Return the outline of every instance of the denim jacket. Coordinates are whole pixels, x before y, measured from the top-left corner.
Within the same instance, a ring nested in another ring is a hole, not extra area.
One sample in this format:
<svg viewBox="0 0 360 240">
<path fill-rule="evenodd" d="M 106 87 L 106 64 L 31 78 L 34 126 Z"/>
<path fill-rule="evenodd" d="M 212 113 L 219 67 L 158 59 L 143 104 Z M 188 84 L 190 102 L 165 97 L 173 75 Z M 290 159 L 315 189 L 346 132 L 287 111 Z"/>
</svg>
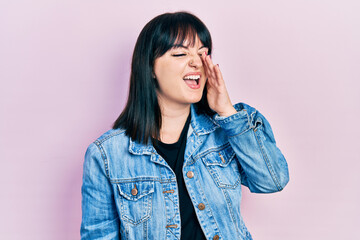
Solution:
<svg viewBox="0 0 360 240">
<path fill-rule="evenodd" d="M 184 180 L 199 222 L 207 239 L 253 239 L 244 223 L 240 209 L 241 195 L 241 185 L 248 187 L 253 193 L 268 193 L 281 191 L 287 183 L 289 179 L 287 162 L 276 144 L 270 124 L 260 112 L 245 103 L 239 103 L 234 106 L 238 113 L 227 117 L 221 117 L 217 114 L 212 117 L 197 114 L 193 105 L 191 107 L 191 122 L 188 133 L 183 166 Z M 115 239 L 138 240 L 142 239 L 167 240 L 180 240 L 181 227 L 176 176 L 165 160 L 159 155 L 151 144 L 145 145 L 132 141 L 122 129 L 112 129 L 102 135 L 89 146 L 86 152 L 83 170 L 81 239 Z"/>
</svg>

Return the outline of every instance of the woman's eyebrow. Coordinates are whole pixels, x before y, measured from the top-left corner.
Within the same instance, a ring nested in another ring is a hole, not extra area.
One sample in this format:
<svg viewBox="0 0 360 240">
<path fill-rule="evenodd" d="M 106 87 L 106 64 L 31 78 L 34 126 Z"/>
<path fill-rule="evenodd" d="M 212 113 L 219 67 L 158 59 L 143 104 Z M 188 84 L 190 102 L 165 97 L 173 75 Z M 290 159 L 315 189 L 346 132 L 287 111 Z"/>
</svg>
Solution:
<svg viewBox="0 0 360 240">
<path fill-rule="evenodd" d="M 183 48 L 188 49 L 188 46 L 185 46 L 181 44 L 174 44 L 172 48 Z M 203 44 L 199 49 L 199 50 L 203 48 L 208 48 L 206 47 L 205 47 Z"/>
<path fill-rule="evenodd" d="M 188 47 L 181 44 L 175 44 L 171 47 L 174 48 L 183 48 L 188 49 Z"/>
</svg>

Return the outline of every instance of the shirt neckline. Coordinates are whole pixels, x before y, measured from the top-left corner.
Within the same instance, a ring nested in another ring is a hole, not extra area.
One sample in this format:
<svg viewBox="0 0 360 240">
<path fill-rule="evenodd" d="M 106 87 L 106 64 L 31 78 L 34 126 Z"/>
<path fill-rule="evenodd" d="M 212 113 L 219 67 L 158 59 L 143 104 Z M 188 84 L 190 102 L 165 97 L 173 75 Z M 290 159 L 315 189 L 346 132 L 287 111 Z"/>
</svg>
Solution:
<svg viewBox="0 0 360 240">
<path fill-rule="evenodd" d="M 173 143 L 164 143 L 158 140 L 155 140 L 158 145 L 163 148 L 170 149 L 180 148 L 183 139 L 187 134 L 187 133 L 189 126 L 191 118 L 191 114 L 189 112 L 189 114 L 186 121 L 182 131 L 179 138 L 177 142 Z"/>
</svg>

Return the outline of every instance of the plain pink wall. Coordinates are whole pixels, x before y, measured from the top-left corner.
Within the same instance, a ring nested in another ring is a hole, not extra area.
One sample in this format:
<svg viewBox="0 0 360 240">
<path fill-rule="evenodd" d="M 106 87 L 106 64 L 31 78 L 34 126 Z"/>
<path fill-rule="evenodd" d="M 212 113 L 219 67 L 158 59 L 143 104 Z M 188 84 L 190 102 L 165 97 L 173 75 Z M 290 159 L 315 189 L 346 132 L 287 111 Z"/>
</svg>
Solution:
<svg viewBox="0 0 360 240">
<path fill-rule="evenodd" d="M 189 10 L 201 18 L 212 32 L 214 46 L 213 60 L 219 63 L 233 102 L 243 101 L 255 107 L 267 117 L 271 124 L 278 144 L 288 161 L 290 172 L 290 184 L 280 193 L 265 195 L 250 194 L 244 187 L 243 216 L 255 240 L 353 239 L 360 223 L 360 158 L 359 154 L 360 80 L 360 1 L 303 0 L 281 1 L 235 1 L 220 5 L 220 1 L 98 1 L 80 0 L 34 1 L 1 1 L 0 6 L 0 156 L 1 160 L 0 177 L 0 239 L 78 239 L 81 216 L 81 184 L 83 157 L 87 146 L 102 133 L 109 129 L 123 107 L 127 92 L 131 54 L 137 37 L 142 27 L 153 17 L 166 11 Z"/>
</svg>

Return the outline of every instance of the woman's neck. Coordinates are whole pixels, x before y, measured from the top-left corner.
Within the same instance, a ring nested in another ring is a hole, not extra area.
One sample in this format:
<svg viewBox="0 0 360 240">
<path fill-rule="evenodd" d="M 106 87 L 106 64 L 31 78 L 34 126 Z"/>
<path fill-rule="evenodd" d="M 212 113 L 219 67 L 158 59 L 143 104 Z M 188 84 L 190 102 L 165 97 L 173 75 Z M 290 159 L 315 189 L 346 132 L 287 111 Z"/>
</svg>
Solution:
<svg viewBox="0 0 360 240">
<path fill-rule="evenodd" d="M 179 138 L 190 112 L 190 104 L 186 105 L 176 106 L 178 107 L 170 106 L 169 106 L 165 104 L 161 104 L 160 107 L 161 109 L 162 123 L 160 131 L 160 141 L 164 143 L 173 143 L 177 142 Z"/>
</svg>

